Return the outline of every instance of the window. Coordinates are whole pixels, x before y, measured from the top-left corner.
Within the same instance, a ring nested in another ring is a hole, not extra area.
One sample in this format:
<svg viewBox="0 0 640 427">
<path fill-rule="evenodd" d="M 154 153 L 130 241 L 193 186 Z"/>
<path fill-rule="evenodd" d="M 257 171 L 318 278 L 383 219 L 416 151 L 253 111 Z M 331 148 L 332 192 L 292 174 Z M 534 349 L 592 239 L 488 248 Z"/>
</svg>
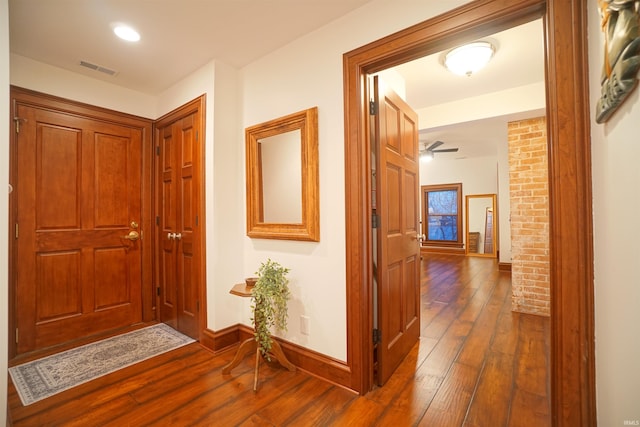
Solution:
<svg viewBox="0 0 640 427">
<path fill-rule="evenodd" d="M 462 183 L 454 184 L 430 185 L 421 187 L 422 193 L 422 232 L 425 237 L 423 241 L 423 245 L 428 246 L 449 246 L 462 248 L 463 246 L 460 215 L 462 211 Z"/>
</svg>

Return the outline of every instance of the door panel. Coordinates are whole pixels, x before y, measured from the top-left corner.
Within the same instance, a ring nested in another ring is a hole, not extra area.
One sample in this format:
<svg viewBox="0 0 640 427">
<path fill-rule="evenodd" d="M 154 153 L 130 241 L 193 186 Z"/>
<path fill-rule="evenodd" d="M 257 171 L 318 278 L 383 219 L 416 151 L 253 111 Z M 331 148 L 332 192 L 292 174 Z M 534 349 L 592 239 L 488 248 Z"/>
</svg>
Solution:
<svg viewBox="0 0 640 427">
<path fill-rule="evenodd" d="M 82 314 L 82 302 L 81 298 L 82 292 L 80 285 L 80 251 L 72 251 L 74 252 L 42 253 L 36 255 L 36 294 L 41 302 L 37 307 L 36 324 L 40 324 Z"/>
<path fill-rule="evenodd" d="M 141 222 L 141 161 L 142 135 L 140 130 L 116 124 L 97 121 L 25 105 L 18 105 L 16 111 L 22 122 L 17 138 L 17 222 L 20 230 L 17 243 L 16 289 L 18 340 L 17 352 L 22 353 L 64 342 L 69 340 L 141 321 L 141 257 L 140 242 L 122 238 L 129 233 L 131 221 Z"/>
<path fill-rule="evenodd" d="M 162 254 L 159 260 L 160 289 L 160 306 L 161 320 L 195 339 L 199 339 L 199 309 L 201 288 L 199 258 L 195 255 L 194 250 L 198 227 L 197 221 L 199 209 L 200 180 L 197 174 L 201 149 L 198 134 L 201 111 L 195 111 L 158 124 L 157 130 L 160 140 L 160 158 L 158 162 L 161 167 L 159 174 L 161 191 L 159 204 L 160 220 L 160 233 L 159 238 Z"/>
<path fill-rule="evenodd" d="M 181 185 L 179 221 L 181 225 L 180 230 L 181 239 L 178 241 L 180 246 L 178 266 L 181 279 L 180 288 L 181 295 L 178 316 L 179 327 L 188 335 L 197 339 L 198 333 L 198 294 L 196 284 L 196 271 L 194 267 L 194 261 L 193 240 L 196 214 L 194 192 L 194 159 L 197 154 L 196 149 L 198 142 L 196 138 L 198 119 L 194 112 L 183 119 L 180 127 L 182 147 L 180 159 L 181 171 Z"/>
<path fill-rule="evenodd" d="M 377 174 L 380 178 L 377 189 L 378 199 L 376 203 L 380 216 L 377 239 L 378 243 L 377 264 L 378 302 L 378 323 L 381 339 L 377 347 L 378 372 L 377 379 L 379 385 L 383 385 L 419 338 L 420 312 L 419 262 L 420 252 L 418 234 L 419 181 L 418 176 L 418 127 L 417 115 L 399 96 L 389 89 L 385 89 L 381 81 L 376 77 L 374 81 L 374 97 L 379 109 L 375 117 L 374 138 L 377 148 Z"/>
</svg>

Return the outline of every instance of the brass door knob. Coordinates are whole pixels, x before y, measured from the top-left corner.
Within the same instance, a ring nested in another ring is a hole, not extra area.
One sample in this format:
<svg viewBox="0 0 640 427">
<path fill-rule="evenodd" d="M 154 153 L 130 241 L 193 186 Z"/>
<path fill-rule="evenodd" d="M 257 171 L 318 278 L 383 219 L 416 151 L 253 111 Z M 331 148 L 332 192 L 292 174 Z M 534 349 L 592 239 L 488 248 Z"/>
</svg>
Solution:
<svg viewBox="0 0 640 427">
<path fill-rule="evenodd" d="M 135 241 L 139 239 L 140 237 L 139 233 L 137 231 L 133 230 L 131 230 L 128 235 L 122 236 L 123 239 L 126 239 L 131 241 Z"/>
</svg>

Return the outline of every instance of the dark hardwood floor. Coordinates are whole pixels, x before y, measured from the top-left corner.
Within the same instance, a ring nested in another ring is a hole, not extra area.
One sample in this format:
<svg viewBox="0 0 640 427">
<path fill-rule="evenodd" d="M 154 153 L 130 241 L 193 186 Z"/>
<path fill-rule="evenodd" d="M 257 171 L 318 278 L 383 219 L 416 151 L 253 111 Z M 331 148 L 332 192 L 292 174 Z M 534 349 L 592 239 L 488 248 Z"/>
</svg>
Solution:
<svg viewBox="0 0 640 427">
<path fill-rule="evenodd" d="M 233 350 L 216 356 L 196 343 L 178 349 L 95 380 L 26 407 L 22 405 L 13 385 L 9 383 L 9 413 L 14 426 L 282 426 L 461 426 L 476 427 L 522 426 L 533 427 L 550 425 L 549 383 L 549 318 L 511 313 L 510 278 L 508 273 L 498 272 L 496 260 L 429 254 L 422 262 L 422 337 L 385 386 L 374 390 L 363 397 L 300 371 L 290 372 L 276 364 L 261 363 L 258 391 L 253 391 L 254 358 L 249 356 L 227 376 L 221 373 L 222 367 L 233 358 Z"/>
</svg>

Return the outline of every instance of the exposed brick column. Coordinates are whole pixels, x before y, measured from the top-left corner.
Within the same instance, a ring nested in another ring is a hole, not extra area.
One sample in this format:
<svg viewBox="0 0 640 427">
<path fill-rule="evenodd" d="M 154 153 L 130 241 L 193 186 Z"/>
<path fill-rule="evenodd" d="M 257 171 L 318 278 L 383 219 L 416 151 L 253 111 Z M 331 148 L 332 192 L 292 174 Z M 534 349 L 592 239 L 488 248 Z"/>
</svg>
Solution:
<svg viewBox="0 0 640 427">
<path fill-rule="evenodd" d="M 509 122 L 508 127 L 510 192 L 512 256 L 512 307 L 513 311 L 549 316 L 550 312 L 549 202 L 547 142 L 546 117 Z"/>
</svg>

